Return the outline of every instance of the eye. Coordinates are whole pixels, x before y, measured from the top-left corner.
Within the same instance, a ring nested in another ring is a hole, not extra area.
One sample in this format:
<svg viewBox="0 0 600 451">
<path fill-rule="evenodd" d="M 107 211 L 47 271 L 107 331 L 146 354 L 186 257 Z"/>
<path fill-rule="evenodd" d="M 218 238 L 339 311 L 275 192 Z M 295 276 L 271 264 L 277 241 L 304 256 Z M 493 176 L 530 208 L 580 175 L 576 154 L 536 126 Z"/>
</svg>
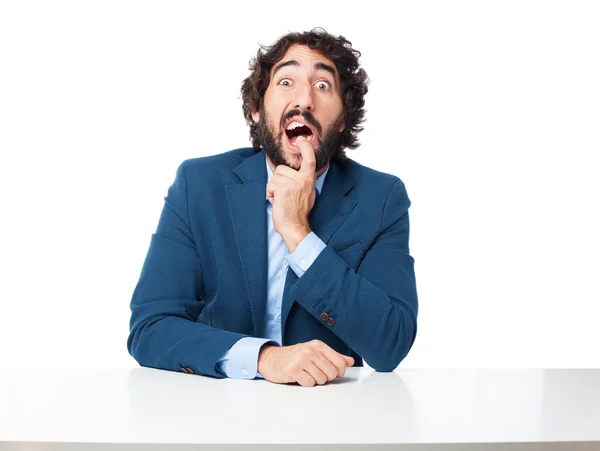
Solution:
<svg viewBox="0 0 600 451">
<path fill-rule="evenodd" d="M 278 83 L 279 85 L 287 87 L 291 86 L 292 82 L 289 78 L 283 78 L 285 79 L 281 79 Z"/>
<path fill-rule="evenodd" d="M 315 84 L 315 86 L 320 90 L 327 91 L 331 89 L 331 86 L 329 82 L 325 81 L 320 81 Z"/>
</svg>

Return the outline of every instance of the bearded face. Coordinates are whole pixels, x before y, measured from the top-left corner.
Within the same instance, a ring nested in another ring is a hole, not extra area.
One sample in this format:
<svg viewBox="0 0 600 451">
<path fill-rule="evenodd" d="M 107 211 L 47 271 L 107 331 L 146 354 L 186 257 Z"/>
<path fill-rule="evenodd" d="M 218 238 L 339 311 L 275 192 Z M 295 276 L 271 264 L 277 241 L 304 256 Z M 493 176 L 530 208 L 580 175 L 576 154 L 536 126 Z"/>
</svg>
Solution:
<svg viewBox="0 0 600 451">
<path fill-rule="evenodd" d="M 320 171 L 326 167 L 330 159 L 341 147 L 341 134 L 345 127 L 343 105 L 343 100 L 340 93 L 340 78 L 334 63 L 317 51 L 303 45 L 292 45 L 279 62 L 275 64 L 271 71 L 269 84 L 265 92 L 260 110 L 252 112 L 252 117 L 257 126 L 262 147 L 274 166 L 283 164 L 297 170 L 301 167 L 302 158 L 300 149 L 296 144 L 297 137 L 303 135 L 314 148 L 316 160 L 316 172 Z"/>
<path fill-rule="evenodd" d="M 274 123 L 273 119 L 269 117 L 263 106 L 260 112 L 260 117 L 258 125 L 259 134 L 263 148 L 275 167 L 279 165 L 285 165 L 296 170 L 300 170 L 301 158 L 300 150 L 287 157 L 284 151 L 284 145 L 294 144 L 297 137 L 301 135 L 306 136 L 313 146 L 315 151 L 316 165 L 316 173 L 325 168 L 333 155 L 341 148 L 341 134 L 338 130 L 342 121 L 342 117 L 330 125 L 323 135 L 321 126 L 311 113 L 307 111 L 292 110 L 283 117 L 279 126 L 275 128 L 270 125 Z M 304 125 L 300 123 L 309 123 L 310 127 Z"/>
</svg>

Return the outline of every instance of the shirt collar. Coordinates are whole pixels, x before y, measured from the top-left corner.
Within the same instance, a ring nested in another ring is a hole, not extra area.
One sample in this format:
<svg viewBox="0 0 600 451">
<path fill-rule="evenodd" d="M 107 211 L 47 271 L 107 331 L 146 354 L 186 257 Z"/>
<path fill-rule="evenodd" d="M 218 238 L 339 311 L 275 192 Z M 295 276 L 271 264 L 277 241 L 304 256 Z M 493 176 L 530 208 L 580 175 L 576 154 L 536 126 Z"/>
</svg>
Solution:
<svg viewBox="0 0 600 451">
<path fill-rule="evenodd" d="M 330 163 L 329 163 L 326 170 L 316 179 L 315 183 L 315 187 L 318 197 L 321 193 L 321 192 L 325 179 L 330 167 Z M 270 167 L 266 158 L 265 159 L 267 170 L 268 177 L 267 178 L 267 184 L 271 179 L 273 173 Z"/>
</svg>

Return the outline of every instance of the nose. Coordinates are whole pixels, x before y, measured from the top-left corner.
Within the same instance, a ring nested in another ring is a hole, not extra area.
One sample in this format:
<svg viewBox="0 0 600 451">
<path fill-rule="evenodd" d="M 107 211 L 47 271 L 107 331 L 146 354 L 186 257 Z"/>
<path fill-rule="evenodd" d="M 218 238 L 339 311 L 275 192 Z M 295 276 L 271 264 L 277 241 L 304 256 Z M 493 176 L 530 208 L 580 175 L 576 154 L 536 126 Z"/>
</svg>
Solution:
<svg viewBox="0 0 600 451">
<path fill-rule="evenodd" d="M 296 96 L 293 103 L 295 108 L 303 110 L 307 110 L 311 112 L 314 110 L 314 106 L 312 92 L 312 87 L 310 83 L 303 83 L 298 85 L 296 92 Z"/>
</svg>

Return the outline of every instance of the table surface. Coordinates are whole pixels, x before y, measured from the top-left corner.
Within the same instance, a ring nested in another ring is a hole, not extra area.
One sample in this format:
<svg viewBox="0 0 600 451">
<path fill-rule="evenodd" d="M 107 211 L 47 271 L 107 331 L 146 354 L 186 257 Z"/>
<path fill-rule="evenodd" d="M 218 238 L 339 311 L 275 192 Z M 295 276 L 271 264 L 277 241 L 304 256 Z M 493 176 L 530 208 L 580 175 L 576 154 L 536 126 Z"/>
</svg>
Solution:
<svg viewBox="0 0 600 451">
<path fill-rule="evenodd" d="M 16 447 L 15 443 L 150 444 L 322 444 L 474 444 L 579 442 L 600 450 L 600 370 L 584 369 L 437 369 L 399 369 L 390 373 L 378 373 L 369 368 L 349 368 L 345 377 L 323 386 L 307 387 L 274 384 L 263 380 L 216 379 L 202 376 L 140 367 L 131 369 L 0 369 L 0 445 L 0 449 L 34 449 Z"/>
</svg>

